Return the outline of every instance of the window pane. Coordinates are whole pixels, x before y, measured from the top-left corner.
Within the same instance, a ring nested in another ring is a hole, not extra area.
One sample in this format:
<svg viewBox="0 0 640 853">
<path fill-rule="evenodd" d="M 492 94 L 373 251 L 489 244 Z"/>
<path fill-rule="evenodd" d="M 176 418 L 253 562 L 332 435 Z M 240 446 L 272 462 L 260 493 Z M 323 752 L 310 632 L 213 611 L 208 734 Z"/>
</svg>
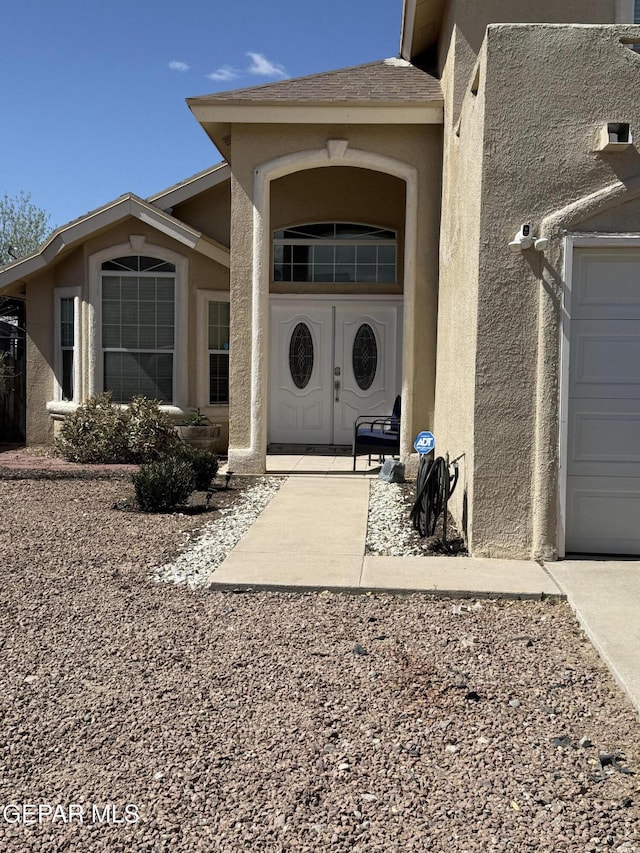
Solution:
<svg viewBox="0 0 640 853">
<path fill-rule="evenodd" d="M 102 344 L 104 348 L 121 348 L 121 329 L 120 325 L 107 325 L 103 322 L 102 333 Z"/>
<path fill-rule="evenodd" d="M 60 327 L 60 338 L 62 347 L 74 347 L 74 302 L 73 298 L 62 298 L 60 301 L 60 316 L 61 320 Z"/>
<path fill-rule="evenodd" d="M 102 280 L 102 284 L 103 300 L 120 300 L 120 278 L 116 277 L 104 276 Z"/>
<path fill-rule="evenodd" d="M 355 275 L 355 265 L 336 265 L 335 282 L 351 282 L 356 280 Z"/>
<path fill-rule="evenodd" d="M 396 259 L 396 245 L 390 246 L 383 245 L 378 247 L 378 259 L 379 263 L 395 263 Z"/>
<path fill-rule="evenodd" d="M 120 279 L 121 287 L 121 298 L 123 301 L 128 300 L 138 300 L 138 277 L 124 276 Z"/>
<path fill-rule="evenodd" d="M 174 345 L 174 326 L 158 326 L 156 333 L 156 348 L 161 349 L 172 349 Z"/>
<path fill-rule="evenodd" d="M 228 302 L 209 301 L 208 348 L 218 350 L 229 349 L 229 344 L 230 306 Z"/>
<path fill-rule="evenodd" d="M 310 247 L 303 245 L 301 246 L 293 246 L 292 249 L 293 262 L 300 264 L 305 264 L 309 262 L 310 258 Z"/>
<path fill-rule="evenodd" d="M 279 242 L 274 248 L 273 281 L 317 282 L 392 282 L 396 280 L 396 233 L 392 230 L 370 225 L 342 223 L 313 223 L 276 231 L 273 238 Z M 386 269 L 378 270 L 380 264 L 386 265 Z"/>
<path fill-rule="evenodd" d="M 119 302 L 107 301 L 103 301 L 103 305 L 102 318 L 103 324 L 119 324 L 121 319 L 121 310 Z"/>
<path fill-rule="evenodd" d="M 375 264 L 369 265 L 357 264 L 355 281 L 371 283 L 376 281 L 376 268 Z"/>
<path fill-rule="evenodd" d="M 157 296 L 158 301 L 174 303 L 174 280 L 172 279 L 160 278 L 156 280 Z"/>
<path fill-rule="evenodd" d="M 138 275 L 137 270 L 171 271 L 173 266 L 160 260 L 143 256 L 133 256 L 116 259 L 113 263 L 125 268 L 122 276 L 103 276 L 102 324 L 103 349 L 140 350 L 144 352 L 105 353 L 105 389 L 111 389 L 117 402 L 127 402 L 133 395 L 140 394 L 165 401 L 172 400 L 172 374 L 173 356 L 171 352 L 154 353 L 150 350 L 172 350 L 174 346 L 175 298 L 175 282 L 172 276 L 164 275 L 158 276 Z"/>
<path fill-rule="evenodd" d="M 139 303 L 138 312 L 139 322 L 141 326 L 154 326 L 156 321 L 156 306 L 155 302 L 149 302 L 145 301 Z"/>
<path fill-rule="evenodd" d="M 314 267 L 314 281 L 319 282 L 332 282 L 335 280 L 334 275 L 334 268 L 333 264 L 316 264 Z"/>
<path fill-rule="evenodd" d="M 301 282 L 310 281 L 311 279 L 310 270 L 309 266 L 305 265 L 294 265 L 292 269 L 292 280 Z"/>
<path fill-rule="evenodd" d="M 157 323 L 160 325 L 169 325 L 173 326 L 174 322 L 174 307 L 173 302 L 157 302 Z"/>
<path fill-rule="evenodd" d="M 334 245 L 318 245 L 313 247 L 313 257 L 314 263 L 328 263 L 333 264 L 334 260 Z"/>
<path fill-rule="evenodd" d="M 142 326 L 139 328 L 138 345 L 141 349 L 157 349 L 157 330 L 154 324 L 148 326 Z"/>
<path fill-rule="evenodd" d="M 358 263 L 371 264 L 375 264 L 377 259 L 377 247 L 374 245 L 370 245 L 366 246 L 357 246 L 357 259 Z"/>
<path fill-rule="evenodd" d="M 210 396 L 209 403 L 225 404 L 229 402 L 229 358 L 228 354 L 220 353 L 211 353 L 209 358 Z"/>
<path fill-rule="evenodd" d="M 112 391 L 114 402 L 127 403 L 136 395 L 143 395 L 169 404 L 173 397 L 172 388 L 173 354 L 106 352 L 104 356 L 104 391 Z"/>
<path fill-rule="evenodd" d="M 66 349 L 62 351 L 62 399 L 66 401 L 71 401 L 73 398 L 73 372 L 74 354 L 73 349 Z"/>
<path fill-rule="evenodd" d="M 336 263 L 355 263 L 356 257 L 356 246 L 344 246 L 336 245 Z"/>
<path fill-rule="evenodd" d="M 380 264 L 378 267 L 378 281 L 381 282 L 388 283 L 395 282 L 396 278 L 396 270 L 395 265 Z"/>
<path fill-rule="evenodd" d="M 128 349 L 137 349 L 139 345 L 138 329 L 137 325 L 123 325 L 121 328 L 121 347 Z"/>
<path fill-rule="evenodd" d="M 275 266 L 274 270 L 274 274 L 273 281 L 291 281 L 291 266 L 287 264 L 288 265 L 279 265 Z"/>
</svg>

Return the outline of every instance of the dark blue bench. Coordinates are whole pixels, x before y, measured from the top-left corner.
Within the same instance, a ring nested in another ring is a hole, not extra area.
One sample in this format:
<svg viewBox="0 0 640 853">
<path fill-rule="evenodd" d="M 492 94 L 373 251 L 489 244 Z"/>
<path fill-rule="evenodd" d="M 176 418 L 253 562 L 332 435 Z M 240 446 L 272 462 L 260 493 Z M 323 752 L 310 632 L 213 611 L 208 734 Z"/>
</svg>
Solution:
<svg viewBox="0 0 640 853">
<path fill-rule="evenodd" d="M 356 471 L 356 456 L 368 454 L 370 465 L 372 455 L 377 455 L 382 461 L 387 456 L 398 456 L 400 451 L 400 431 L 401 397 L 397 395 L 393 408 L 392 414 L 387 416 L 380 416 L 362 415 L 355 419 L 354 426 L 353 453 L 353 471 Z"/>
</svg>

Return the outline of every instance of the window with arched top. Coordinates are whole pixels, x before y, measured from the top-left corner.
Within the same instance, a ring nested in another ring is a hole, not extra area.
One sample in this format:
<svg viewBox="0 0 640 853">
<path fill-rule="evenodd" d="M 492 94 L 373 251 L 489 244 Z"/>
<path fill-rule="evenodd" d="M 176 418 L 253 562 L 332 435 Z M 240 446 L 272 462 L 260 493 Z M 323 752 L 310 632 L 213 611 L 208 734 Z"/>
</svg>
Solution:
<svg viewBox="0 0 640 853">
<path fill-rule="evenodd" d="M 367 283 L 395 283 L 396 277 L 397 233 L 391 230 L 369 225 L 353 223 L 311 223 L 274 231 L 273 240 L 273 280 L 278 282 Z"/>
<path fill-rule="evenodd" d="M 174 395 L 173 383 L 174 367 L 176 280 L 176 266 L 158 258 L 137 255 L 118 257 L 101 264 L 101 320 L 104 391 L 111 391 L 114 402 L 127 403 L 135 396 L 143 396 L 165 403 L 172 403 Z"/>
</svg>

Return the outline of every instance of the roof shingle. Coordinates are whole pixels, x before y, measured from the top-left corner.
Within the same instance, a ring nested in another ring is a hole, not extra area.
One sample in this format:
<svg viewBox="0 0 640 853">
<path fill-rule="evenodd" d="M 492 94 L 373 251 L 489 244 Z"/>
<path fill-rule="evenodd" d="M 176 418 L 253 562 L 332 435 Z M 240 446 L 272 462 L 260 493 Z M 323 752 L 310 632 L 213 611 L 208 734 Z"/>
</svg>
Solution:
<svg viewBox="0 0 640 853">
<path fill-rule="evenodd" d="M 436 77 L 403 60 L 392 59 L 380 61 L 252 87 L 216 93 L 189 99 L 189 103 L 198 104 L 221 102 L 228 104 L 254 102 L 263 104 L 302 103 L 349 103 L 367 101 L 382 103 L 404 102 L 421 103 L 443 99 L 440 82 Z"/>
</svg>

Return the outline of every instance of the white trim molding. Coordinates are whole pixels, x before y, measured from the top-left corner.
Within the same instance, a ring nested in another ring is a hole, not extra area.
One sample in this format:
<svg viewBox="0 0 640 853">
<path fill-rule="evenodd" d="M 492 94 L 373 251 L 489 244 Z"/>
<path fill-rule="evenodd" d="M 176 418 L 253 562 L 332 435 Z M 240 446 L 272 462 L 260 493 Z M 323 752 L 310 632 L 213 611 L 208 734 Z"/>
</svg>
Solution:
<svg viewBox="0 0 640 853">
<path fill-rule="evenodd" d="M 402 385 L 403 414 L 401 429 L 401 456 L 406 459 L 412 451 L 413 391 L 416 285 L 415 259 L 417 250 L 418 192 L 417 170 L 415 166 L 388 156 L 348 147 L 331 139 L 325 147 L 283 155 L 260 165 L 254 169 L 253 194 L 253 233 L 251 385 L 250 398 L 250 443 L 248 447 L 229 447 L 229 465 L 239 470 L 262 472 L 266 467 L 269 372 L 269 300 L 271 233 L 270 214 L 271 183 L 279 178 L 299 171 L 332 166 L 348 166 L 380 172 L 394 176 L 405 182 L 406 189 L 404 262 L 404 291 Z"/>
<path fill-rule="evenodd" d="M 186 257 L 166 248 L 145 242 L 144 254 L 171 263 L 175 266 L 175 325 L 173 375 L 173 400 L 171 405 L 162 408 L 170 412 L 174 410 L 185 411 L 188 407 L 188 297 L 189 263 Z M 87 381 L 88 397 L 101 393 L 103 388 L 102 327 L 102 274 L 101 265 L 106 261 L 134 253 L 129 242 L 107 248 L 89 256 L 89 299 L 87 314 L 88 342 L 87 371 Z"/>
</svg>

